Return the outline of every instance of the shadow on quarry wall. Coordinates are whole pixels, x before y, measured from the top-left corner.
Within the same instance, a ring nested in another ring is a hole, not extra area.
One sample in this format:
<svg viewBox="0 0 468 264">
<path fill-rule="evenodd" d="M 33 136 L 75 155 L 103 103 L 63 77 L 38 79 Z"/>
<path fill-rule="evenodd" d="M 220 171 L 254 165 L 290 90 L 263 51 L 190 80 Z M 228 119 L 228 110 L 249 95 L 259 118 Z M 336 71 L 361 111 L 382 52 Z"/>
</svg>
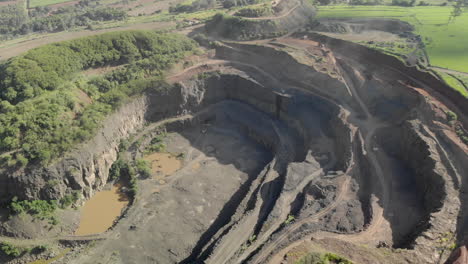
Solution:
<svg viewBox="0 0 468 264">
<path fill-rule="evenodd" d="M 209 112 L 198 117 L 196 122 L 203 122 L 203 120 L 214 120 L 213 115 L 221 116 L 236 126 L 253 140 L 264 146 L 276 155 L 277 163 L 275 168 L 281 176 L 290 161 L 302 161 L 305 157 L 306 151 L 312 141 L 319 141 L 321 137 L 328 137 L 327 134 L 350 141 L 340 135 L 348 130 L 335 127 L 333 122 L 339 123 L 340 119 L 332 115 L 338 113 L 337 109 L 320 99 L 302 94 L 293 94 L 289 97 L 278 100 L 278 96 L 272 90 L 252 81 L 236 75 L 211 73 L 202 78 L 195 77 L 175 85 L 174 90 L 170 92 L 172 98 L 165 98 L 158 95 L 150 99 L 150 104 L 159 109 L 152 111 L 151 121 L 156 121 L 171 115 L 170 113 L 185 111 L 192 112 L 202 111 L 210 107 Z M 206 230 L 189 255 L 182 263 L 191 263 L 209 255 L 210 249 L 215 244 L 211 240 L 214 235 L 230 222 L 231 218 L 255 176 L 251 175 L 248 183 L 244 184 L 225 206 L 209 229 Z M 260 230 L 282 189 L 283 177 L 278 177 L 276 181 L 264 184 L 260 190 L 261 196 L 264 201 L 259 218 L 256 224 L 256 229 Z M 341 166 L 347 163 L 346 159 L 350 154 L 349 146 L 340 146 L 339 142 L 327 149 L 330 153 L 342 148 L 336 162 L 332 167 Z M 283 144 L 280 136 L 276 134 L 282 131 L 293 137 L 287 149 L 277 149 Z M 168 125 L 168 129 L 175 129 L 182 130 L 189 123 L 178 122 Z M 304 114 L 295 116 L 301 110 L 309 110 L 311 115 Z M 306 103 L 312 103 L 313 107 L 305 108 Z M 314 128 L 310 130 L 307 128 L 315 125 L 309 122 L 317 122 Z M 165 105 L 175 107 L 169 110 Z M 194 147 L 199 147 L 195 143 Z"/>
<path fill-rule="evenodd" d="M 420 234 L 430 227 L 430 221 L 431 213 L 437 212 L 442 206 L 446 195 L 444 179 L 435 169 L 436 162 L 431 155 L 429 144 L 421 137 L 419 130 L 420 123 L 416 121 L 406 121 L 399 127 L 382 129 L 378 131 L 377 137 L 383 149 L 391 158 L 386 163 L 392 179 L 392 207 L 392 215 L 387 217 L 392 227 L 393 233 L 394 247 L 405 248 L 411 248 L 414 241 Z M 403 199 L 399 203 L 398 199 Z"/>
</svg>

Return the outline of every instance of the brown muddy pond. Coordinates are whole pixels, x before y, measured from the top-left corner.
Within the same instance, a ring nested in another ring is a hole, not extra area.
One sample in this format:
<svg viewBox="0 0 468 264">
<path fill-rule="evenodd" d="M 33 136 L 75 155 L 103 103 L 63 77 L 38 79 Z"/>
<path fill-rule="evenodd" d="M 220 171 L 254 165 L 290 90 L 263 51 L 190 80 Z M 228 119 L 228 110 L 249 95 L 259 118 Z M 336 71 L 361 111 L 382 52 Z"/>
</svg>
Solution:
<svg viewBox="0 0 468 264">
<path fill-rule="evenodd" d="M 129 204 L 129 200 L 125 193 L 121 192 L 121 184 L 116 184 L 109 190 L 104 190 L 97 193 L 89 200 L 84 205 L 81 210 L 81 217 L 79 226 L 74 235 L 81 236 L 102 233 L 109 229 L 117 218 L 121 215 L 122 210 Z"/>
<path fill-rule="evenodd" d="M 182 162 L 178 158 L 173 155 L 169 153 L 152 153 L 152 154 L 145 156 L 144 159 L 151 163 L 151 170 L 153 175 L 156 179 L 160 179 L 166 176 L 171 175 L 181 168 Z"/>
</svg>

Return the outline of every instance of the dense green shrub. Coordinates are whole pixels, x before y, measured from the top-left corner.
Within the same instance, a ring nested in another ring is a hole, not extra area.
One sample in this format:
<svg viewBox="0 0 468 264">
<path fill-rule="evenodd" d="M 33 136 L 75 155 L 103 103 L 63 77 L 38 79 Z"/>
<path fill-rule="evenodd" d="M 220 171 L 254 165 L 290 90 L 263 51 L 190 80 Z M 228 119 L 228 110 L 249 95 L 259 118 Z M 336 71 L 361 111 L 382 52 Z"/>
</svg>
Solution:
<svg viewBox="0 0 468 264">
<path fill-rule="evenodd" d="M 0 242 L 0 248 L 5 255 L 12 257 L 18 257 L 26 251 L 24 249 L 6 242 Z"/>
<path fill-rule="evenodd" d="M 137 193 L 138 186 L 137 185 L 137 173 L 138 169 L 136 165 L 122 159 L 118 159 L 111 167 L 110 172 L 110 176 L 112 180 L 116 180 L 121 181 L 127 184 L 129 188 L 128 194 L 130 198 L 134 199 Z"/>
<path fill-rule="evenodd" d="M 126 166 L 128 166 L 124 160 L 119 158 L 119 159 L 116 160 L 112 165 L 109 172 L 109 179 L 112 180 L 119 180 L 121 176 L 121 173 L 122 169 L 126 168 Z"/>
<path fill-rule="evenodd" d="M 58 207 L 57 201 L 53 200 L 49 201 L 41 200 L 32 200 L 30 201 L 26 200 L 22 201 L 18 201 L 15 196 L 10 204 L 10 208 L 14 214 L 20 214 L 25 213 L 29 214 L 38 219 L 43 220 L 49 220 L 51 224 L 56 224 L 58 223 L 56 218 L 55 213 Z"/>
<path fill-rule="evenodd" d="M 92 137 L 103 119 L 129 97 L 151 88 L 168 89 L 168 85 L 162 80 L 162 73 L 169 65 L 184 57 L 196 47 L 195 42 L 179 35 L 146 31 L 125 31 L 111 33 L 43 46 L 29 51 L 23 55 L 11 59 L 0 65 L 0 152 L 9 152 L 4 156 L 0 154 L 0 160 L 4 165 L 24 167 L 31 162 L 39 162 L 46 164 L 66 151 L 76 144 Z M 86 69 L 107 65 L 126 65 L 114 72 L 90 80 L 77 78 L 77 73 Z M 90 97 L 91 104 L 84 105 L 77 97 L 77 93 L 84 93 Z"/>
<path fill-rule="evenodd" d="M 150 164 L 148 161 L 141 159 L 137 159 L 135 162 L 136 167 L 137 171 L 140 175 L 143 178 L 147 178 L 151 177 L 151 169 Z"/>
<path fill-rule="evenodd" d="M 468 145 L 468 133 L 466 133 L 464 129 L 459 125 L 458 125 L 455 127 L 455 131 L 458 136 L 464 144 Z"/>
<path fill-rule="evenodd" d="M 446 114 L 447 119 L 449 122 L 454 121 L 456 121 L 458 118 L 456 114 L 457 113 L 455 113 L 451 111 L 447 111 Z"/>
<path fill-rule="evenodd" d="M 166 148 L 166 146 L 164 143 L 164 138 L 166 137 L 166 133 L 162 133 L 152 138 L 154 139 L 151 139 L 150 143 L 145 149 L 145 153 L 164 152 Z"/>
<path fill-rule="evenodd" d="M 62 209 L 64 209 L 72 205 L 77 202 L 80 198 L 80 192 L 78 191 L 74 191 L 70 194 L 68 194 L 64 196 L 64 197 L 60 199 L 59 204 Z"/>
</svg>

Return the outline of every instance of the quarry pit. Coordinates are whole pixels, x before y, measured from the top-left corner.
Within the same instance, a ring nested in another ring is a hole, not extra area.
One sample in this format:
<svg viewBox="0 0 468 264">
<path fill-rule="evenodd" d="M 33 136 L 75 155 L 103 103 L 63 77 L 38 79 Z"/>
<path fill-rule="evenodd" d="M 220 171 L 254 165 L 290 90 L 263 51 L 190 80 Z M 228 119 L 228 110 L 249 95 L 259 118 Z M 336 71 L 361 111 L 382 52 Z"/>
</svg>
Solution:
<svg viewBox="0 0 468 264">
<path fill-rule="evenodd" d="M 468 183 L 465 173 L 468 169 L 468 148 L 456 133 L 466 133 L 468 106 L 466 98 L 461 97 L 428 71 L 423 71 L 394 57 L 336 37 L 336 32 L 322 34 L 294 28 L 294 32 L 280 37 L 246 41 L 232 41 L 221 39 L 202 48 L 205 53 L 166 76 L 171 89 L 155 90 L 133 99 L 107 118 L 96 137 L 46 172 L 52 175 L 66 175 L 66 185 L 81 190 L 84 197 L 90 199 L 105 188 L 112 190 L 114 199 L 119 199 L 122 215 L 108 218 L 104 230 L 74 233 L 78 228 L 82 212 L 70 212 L 62 220 L 69 225 L 67 230 L 53 230 L 46 234 L 27 230 L 17 236 L 40 242 L 57 241 L 74 249 L 56 263 L 196 263 L 217 264 L 250 263 L 296 263 L 299 257 L 312 250 L 336 252 L 358 263 L 436 263 L 447 258 L 449 245 L 440 242 L 463 244 L 468 236 Z M 119 155 L 133 161 L 143 159 L 151 163 L 151 176 L 137 180 L 138 192 L 130 202 L 117 191 L 107 173 Z M 35 186 L 19 185 L 15 190 L 29 198 Z M 2 225 L 3 234 L 19 229 L 13 220 Z M 325 31 L 336 28 L 336 21 L 326 21 L 319 30 Z M 156 137 L 164 149 L 147 151 Z M 130 141 L 124 150 L 118 145 L 123 138 Z M 79 167 L 80 171 L 71 173 L 65 169 L 71 166 Z M 43 171 L 30 175 L 35 179 L 43 177 Z M 368 30 L 347 22 L 346 27 Z M 456 113 L 457 120 L 450 119 L 449 113 Z M 394 37 L 390 31 L 385 36 Z M 71 234 L 64 237 L 59 232 Z"/>
<path fill-rule="evenodd" d="M 315 34 L 298 33 L 293 36 L 247 44 L 224 42 L 216 47 L 215 53 L 167 79 L 174 87 L 163 93 L 147 94 L 138 105 L 144 107 L 146 121 L 150 123 L 133 138 L 142 142 L 138 148 L 130 148 L 128 154 L 135 158 L 142 157 L 145 146 L 156 135 L 165 132 L 166 153 L 180 154 L 180 167 L 164 175 L 153 172 L 153 177 L 139 181 L 139 192 L 133 204 L 113 229 L 107 232 L 104 241 L 88 251 L 86 255 L 76 255 L 65 260 L 69 263 L 93 263 L 97 260 L 133 263 L 295 263 L 294 254 L 288 253 L 319 244 L 365 263 L 405 263 L 409 260 L 432 264 L 441 256 L 433 252 L 434 240 L 450 231 L 462 240 L 467 229 L 465 214 L 463 173 L 467 165 L 466 147 L 455 134 L 445 115 L 449 108 L 465 107 L 449 101 L 426 79 L 416 76 L 400 62 L 389 57 L 385 63 L 375 61 L 373 50 Z M 398 257 L 359 256 L 363 249 L 348 249 L 357 244 L 398 249 Z M 459 115 L 459 122 L 464 122 L 464 115 Z"/>
</svg>

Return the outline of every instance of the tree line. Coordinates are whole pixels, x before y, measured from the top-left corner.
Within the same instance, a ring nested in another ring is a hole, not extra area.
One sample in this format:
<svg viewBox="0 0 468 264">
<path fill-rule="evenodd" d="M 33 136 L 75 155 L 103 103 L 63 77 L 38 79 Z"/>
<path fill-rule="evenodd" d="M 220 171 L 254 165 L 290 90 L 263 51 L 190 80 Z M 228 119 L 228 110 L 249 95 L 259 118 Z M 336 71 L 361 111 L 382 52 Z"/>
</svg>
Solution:
<svg viewBox="0 0 468 264">
<path fill-rule="evenodd" d="M 52 10 L 47 7 L 37 7 L 28 11 L 23 1 L 19 1 L 17 4 L 0 7 L 0 33 L 3 39 L 11 38 L 18 35 L 22 35 L 34 32 L 55 32 L 62 31 L 76 27 L 83 26 L 87 26 L 91 27 L 94 23 L 100 21 L 123 20 L 127 18 L 126 12 L 120 9 L 105 7 L 98 1 L 85 0 L 79 2 L 73 6 L 63 7 L 56 10 Z"/>
</svg>

